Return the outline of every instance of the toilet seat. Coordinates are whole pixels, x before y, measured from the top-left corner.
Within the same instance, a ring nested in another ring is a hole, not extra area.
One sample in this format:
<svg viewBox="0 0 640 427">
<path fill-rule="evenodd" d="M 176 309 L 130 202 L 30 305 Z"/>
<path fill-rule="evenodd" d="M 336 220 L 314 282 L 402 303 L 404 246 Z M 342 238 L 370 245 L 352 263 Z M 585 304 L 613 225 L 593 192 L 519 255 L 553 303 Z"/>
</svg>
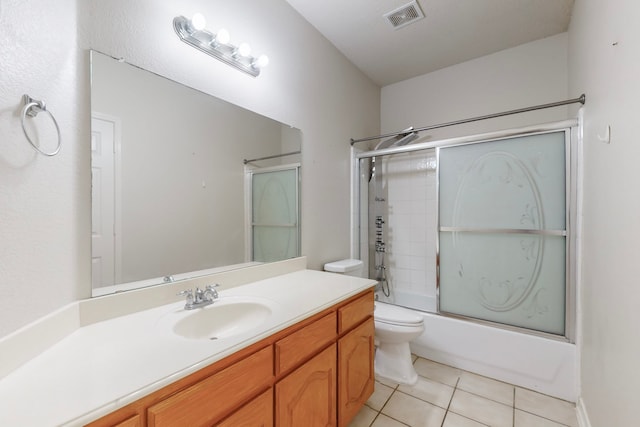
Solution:
<svg viewBox="0 0 640 427">
<path fill-rule="evenodd" d="M 400 326 L 418 326 L 422 324 L 423 320 L 422 316 L 410 310 L 404 309 L 404 308 L 388 304 L 376 302 L 374 312 L 374 320 L 380 322 Z"/>
</svg>

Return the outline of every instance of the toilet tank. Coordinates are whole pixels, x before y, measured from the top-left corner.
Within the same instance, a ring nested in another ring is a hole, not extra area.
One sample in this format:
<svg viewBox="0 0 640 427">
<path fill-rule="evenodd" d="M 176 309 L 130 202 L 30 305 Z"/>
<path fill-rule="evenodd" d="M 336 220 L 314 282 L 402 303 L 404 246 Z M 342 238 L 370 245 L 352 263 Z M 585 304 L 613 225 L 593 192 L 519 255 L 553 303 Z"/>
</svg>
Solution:
<svg viewBox="0 0 640 427">
<path fill-rule="evenodd" d="M 353 259 L 346 259 L 332 262 L 324 264 L 324 270 L 330 272 L 338 273 L 347 275 L 352 276 L 362 277 L 363 263 L 361 260 Z"/>
</svg>

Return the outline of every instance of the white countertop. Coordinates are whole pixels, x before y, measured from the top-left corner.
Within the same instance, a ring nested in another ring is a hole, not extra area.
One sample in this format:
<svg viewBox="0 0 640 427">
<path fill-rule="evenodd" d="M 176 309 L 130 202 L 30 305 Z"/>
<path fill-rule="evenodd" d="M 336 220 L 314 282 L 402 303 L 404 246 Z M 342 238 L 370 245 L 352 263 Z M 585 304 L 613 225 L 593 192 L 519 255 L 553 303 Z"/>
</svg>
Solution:
<svg viewBox="0 0 640 427">
<path fill-rule="evenodd" d="M 80 327 L 0 380 L 0 426 L 7 427 L 83 425 L 101 417 L 295 323 L 329 307 L 372 286 L 375 282 L 371 280 L 309 270 L 302 270 L 220 291 L 221 298 L 248 297 L 267 300 L 275 309 L 270 317 L 259 327 L 233 337 L 215 341 L 186 339 L 172 333 L 167 317 L 182 311 L 184 300 Z"/>
</svg>

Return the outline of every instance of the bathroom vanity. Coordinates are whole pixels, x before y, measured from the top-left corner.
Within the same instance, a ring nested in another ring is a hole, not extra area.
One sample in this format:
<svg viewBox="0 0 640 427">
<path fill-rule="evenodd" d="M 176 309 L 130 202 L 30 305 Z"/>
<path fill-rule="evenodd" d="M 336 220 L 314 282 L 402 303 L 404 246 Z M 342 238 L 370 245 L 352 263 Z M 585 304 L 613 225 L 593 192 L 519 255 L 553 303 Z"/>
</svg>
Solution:
<svg viewBox="0 0 640 427">
<path fill-rule="evenodd" d="M 335 425 L 346 426 L 373 392 L 373 341 L 374 337 L 373 308 L 373 291 L 368 290 L 277 333 L 92 423 L 90 427 L 115 426 L 148 426 L 161 427 L 214 425 L 229 426 L 302 426 L 326 426 Z"/>
<path fill-rule="evenodd" d="M 295 264 L 293 271 L 283 274 L 274 273 L 274 266 L 259 267 L 220 276 L 220 301 L 201 309 L 184 311 L 184 301 L 177 301 L 176 291 L 210 283 L 212 278 L 132 293 L 86 301 L 94 307 L 75 308 L 81 317 L 77 329 L 0 379 L 1 425 L 86 425 L 97 427 L 240 425 L 291 426 L 335 425 L 346 426 L 372 393 L 374 380 L 373 360 L 374 348 L 373 293 L 371 280 L 302 269 L 299 261 L 284 261 L 282 265 Z M 269 309 L 269 315 L 258 319 L 260 323 L 232 332 L 218 328 L 215 337 L 208 332 L 188 336 L 176 326 L 191 316 L 207 316 L 206 310 L 223 309 L 225 304 L 235 307 L 245 304 L 263 305 Z M 172 302 L 138 311 L 123 306 L 124 298 L 146 301 L 150 294 L 158 301 L 169 297 Z M 269 279 L 255 280 L 261 269 L 270 268 Z M 20 344 L 21 340 L 0 340 L 0 350 L 6 350 L 11 342 Z M 130 311 L 114 317 L 107 308 Z M 117 304 L 107 298 L 120 299 Z"/>
</svg>

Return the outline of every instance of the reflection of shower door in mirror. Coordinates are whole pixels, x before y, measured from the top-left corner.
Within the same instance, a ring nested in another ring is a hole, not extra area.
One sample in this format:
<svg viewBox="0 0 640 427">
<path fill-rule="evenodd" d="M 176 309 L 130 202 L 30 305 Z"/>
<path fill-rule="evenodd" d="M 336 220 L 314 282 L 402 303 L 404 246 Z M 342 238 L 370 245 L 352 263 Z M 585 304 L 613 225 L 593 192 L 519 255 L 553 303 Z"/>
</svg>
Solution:
<svg viewBox="0 0 640 427">
<path fill-rule="evenodd" d="M 251 261 L 268 262 L 277 261 L 292 258 L 300 255 L 299 197 L 299 165 L 288 165 L 274 168 L 257 169 L 250 172 L 251 178 L 250 188 L 251 218 Z"/>
<path fill-rule="evenodd" d="M 119 120 L 102 114 L 93 113 L 92 118 L 91 148 L 92 154 L 92 284 L 93 288 L 111 285 L 119 282 L 119 244 L 119 217 L 118 213 L 119 199 L 118 183 L 119 157 L 118 134 L 119 126 Z"/>
</svg>

